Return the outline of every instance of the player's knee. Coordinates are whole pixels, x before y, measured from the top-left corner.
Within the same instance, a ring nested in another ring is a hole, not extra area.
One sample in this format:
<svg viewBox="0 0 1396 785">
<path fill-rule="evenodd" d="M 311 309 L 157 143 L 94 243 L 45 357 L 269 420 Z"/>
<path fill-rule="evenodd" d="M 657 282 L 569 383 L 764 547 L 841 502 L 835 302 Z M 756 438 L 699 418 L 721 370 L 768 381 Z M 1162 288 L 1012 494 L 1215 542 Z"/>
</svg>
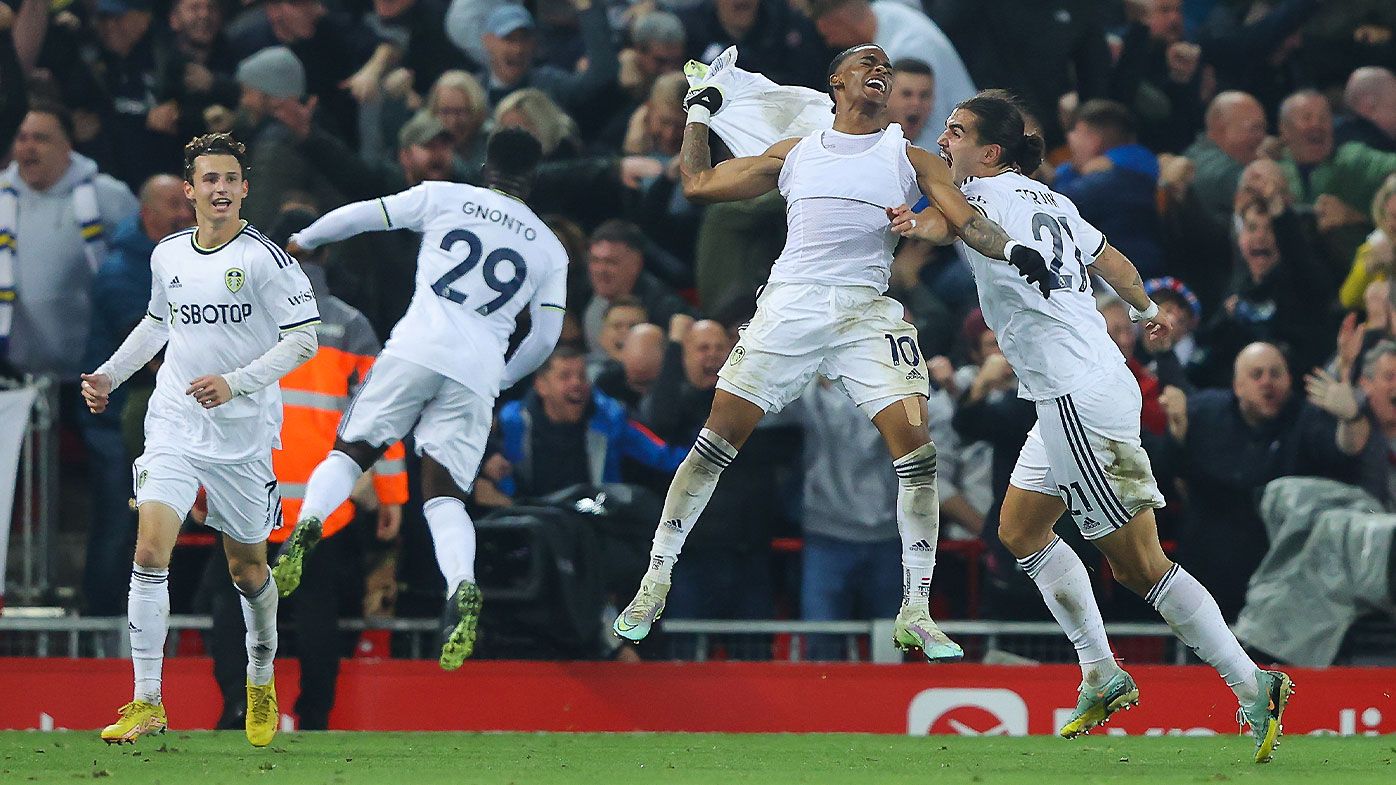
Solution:
<svg viewBox="0 0 1396 785">
<path fill-rule="evenodd" d="M 1026 528 L 1013 523 L 1012 519 L 1001 515 L 997 533 L 1001 544 L 1012 554 L 1017 558 L 1024 558 L 1032 553 L 1033 540 Z"/>
<path fill-rule="evenodd" d="M 1147 594 L 1172 564 L 1165 560 L 1167 565 L 1161 569 L 1159 565 L 1151 564 L 1142 558 L 1136 559 L 1110 559 L 1110 564 L 1114 579 L 1123 586 L 1142 597 Z"/>
<path fill-rule="evenodd" d="M 905 489 L 924 492 L 934 492 L 937 468 L 937 451 L 933 442 L 927 442 L 893 462 L 899 484 Z"/>
<path fill-rule="evenodd" d="M 170 563 L 170 555 L 163 549 L 152 543 L 141 541 L 137 541 L 133 560 L 135 564 L 141 567 L 155 569 L 167 569 Z"/>
<path fill-rule="evenodd" d="M 347 456 L 357 464 L 361 470 L 366 471 L 370 469 L 386 449 L 378 447 L 362 442 L 347 442 L 336 439 L 334 450 Z"/>
<path fill-rule="evenodd" d="M 422 461 L 422 488 L 424 499 L 428 501 L 441 497 L 446 497 L 466 501 L 468 495 L 458 484 L 447 469 L 429 455 L 424 455 Z"/>
<path fill-rule="evenodd" d="M 233 583 L 244 592 L 254 591 L 264 584 L 269 574 L 266 563 L 229 556 L 228 561 L 228 572 Z"/>
</svg>

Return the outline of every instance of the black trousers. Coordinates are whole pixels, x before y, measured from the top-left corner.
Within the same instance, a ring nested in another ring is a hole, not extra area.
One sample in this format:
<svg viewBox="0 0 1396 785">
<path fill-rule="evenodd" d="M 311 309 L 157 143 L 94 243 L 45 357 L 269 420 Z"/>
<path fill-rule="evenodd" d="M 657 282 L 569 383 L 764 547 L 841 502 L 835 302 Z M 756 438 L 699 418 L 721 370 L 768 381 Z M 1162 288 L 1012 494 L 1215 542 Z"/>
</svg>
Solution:
<svg viewBox="0 0 1396 785">
<path fill-rule="evenodd" d="M 335 689 L 341 657 L 353 649 L 355 634 L 338 632 L 339 618 L 361 616 L 364 578 L 361 533 L 367 529 L 357 521 L 318 544 L 305 561 L 301 584 L 294 594 L 281 600 L 278 612 L 280 635 L 279 656 L 294 652 L 301 664 L 300 691 L 294 709 L 301 730 L 322 730 L 328 728 L 328 718 L 335 701 Z M 244 624 L 239 595 L 228 575 L 225 556 L 220 545 L 209 558 L 204 577 L 204 588 L 208 593 L 214 626 L 206 642 L 214 663 L 214 675 L 224 699 L 224 717 L 245 708 L 246 656 Z M 269 542 L 270 560 L 274 562 L 277 546 Z"/>
</svg>

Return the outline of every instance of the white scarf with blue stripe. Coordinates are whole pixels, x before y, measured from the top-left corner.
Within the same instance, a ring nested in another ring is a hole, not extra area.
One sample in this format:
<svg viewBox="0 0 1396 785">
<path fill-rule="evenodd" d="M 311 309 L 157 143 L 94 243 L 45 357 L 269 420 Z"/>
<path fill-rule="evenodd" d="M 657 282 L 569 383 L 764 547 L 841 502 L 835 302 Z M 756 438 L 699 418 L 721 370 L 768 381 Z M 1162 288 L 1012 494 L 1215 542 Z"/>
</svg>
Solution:
<svg viewBox="0 0 1396 785">
<path fill-rule="evenodd" d="M 18 243 L 19 193 L 9 180 L 0 180 L 0 358 L 7 356 L 9 339 L 13 325 L 14 311 L 17 302 L 16 269 Z M 107 244 L 95 187 L 90 177 L 79 183 L 73 190 L 72 197 L 75 216 L 79 224 L 88 264 L 95 273 L 106 256 Z"/>
</svg>

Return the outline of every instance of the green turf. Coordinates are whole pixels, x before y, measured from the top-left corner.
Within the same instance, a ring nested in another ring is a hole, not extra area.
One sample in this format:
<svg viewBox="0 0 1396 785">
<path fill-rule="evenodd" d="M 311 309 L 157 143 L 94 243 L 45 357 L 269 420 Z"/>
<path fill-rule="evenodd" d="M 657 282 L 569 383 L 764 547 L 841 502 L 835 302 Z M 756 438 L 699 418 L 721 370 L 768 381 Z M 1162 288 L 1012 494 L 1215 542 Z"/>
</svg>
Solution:
<svg viewBox="0 0 1396 785">
<path fill-rule="evenodd" d="M 269 749 L 252 749 L 239 732 L 174 732 L 140 741 L 134 746 L 107 747 L 91 732 L 0 732 L 0 783 L 71 783 L 82 780 L 148 785 L 347 784 L 434 785 L 481 783 L 624 785 L 639 783 L 784 785 L 788 783 L 987 783 L 991 784 L 1186 783 L 1247 782 L 1357 785 L 1396 782 L 1396 737 L 1364 738 L 1286 737 L 1276 761 L 1261 767 L 1250 762 L 1252 747 L 1249 737 L 1157 738 L 1093 737 L 1070 742 L 1050 737 L 1015 738 L 911 737 L 839 734 L 815 735 L 633 734 L 295 733 L 280 735 Z"/>
</svg>

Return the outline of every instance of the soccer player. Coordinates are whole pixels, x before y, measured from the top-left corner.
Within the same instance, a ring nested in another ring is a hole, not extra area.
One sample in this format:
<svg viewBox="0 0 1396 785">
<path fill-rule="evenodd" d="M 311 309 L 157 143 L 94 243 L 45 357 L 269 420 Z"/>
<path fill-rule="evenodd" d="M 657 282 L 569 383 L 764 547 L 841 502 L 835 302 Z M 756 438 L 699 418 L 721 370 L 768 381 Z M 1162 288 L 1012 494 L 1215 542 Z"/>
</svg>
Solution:
<svg viewBox="0 0 1396 785">
<path fill-rule="evenodd" d="M 392 445 L 413 429 L 422 463 L 424 510 L 447 593 L 440 667 L 456 670 L 473 651 L 482 595 L 474 580 L 475 532 L 465 506 L 466 493 L 474 482 L 490 431 L 494 398 L 537 368 L 553 350 L 563 327 L 568 256 L 555 235 L 525 204 L 542 153 L 539 141 L 522 129 L 502 129 L 488 140 L 484 173 L 488 188 L 430 180 L 400 193 L 337 208 L 291 238 L 287 249 L 294 254 L 365 232 L 405 228 L 423 233 L 413 299 L 345 414 L 333 449 L 312 473 L 305 492 L 300 518 L 273 570 L 284 595 L 298 586 L 305 554 L 320 540 L 324 519 L 347 499 L 359 477 Z M 517 315 L 528 305 L 532 328 L 506 363 L 505 355 Z"/>
<path fill-rule="evenodd" d="M 277 591 L 267 565 L 266 539 L 281 518 L 280 499 L 270 454 L 277 443 L 283 411 L 278 380 L 315 354 L 318 344 L 314 325 L 320 321 L 311 285 L 298 263 L 239 216 L 249 185 L 244 146 L 227 134 L 206 134 L 184 146 L 185 197 L 193 201 L 197 225 L 162 239 L 151 254 L 152 286 L 147 315 L 106 362 L 82 379 L 82 393 L 92 413 L 106 408 L 110 393 L 168 344 L 145 420 L 145 451 L 133 464 L 139 527 L 128 600 L 129 628 L 135 679 L 134 699 L 120 709 L 120 719 L 100 732 L 107 743 L 134 742 L 139 736 L 166 729 L 167 718 L 161 695 L 161 674 L 169 608 L 168 575 L 176 535 L 201 485 L 206 489 L 213 527 L 221 528 L 230 575 L 241 596 L 248 654 L 246 736 L 254 746 L 266 746 L 274 736 L 279 718 L 272 667 L 277 645 Z"/>
<path fill-rule="evenodd" d="M 711 165 L 708 128 L 709 116 L 721 108 L 722 94 L 716 86 L 697 86 L 685 100 L 689 116 L 680 157 L 685 196 L 700 203 L 750 199 L 778 187 L 787 204 L 787 241 L 758 300 L 758 310 L 722 369 L 709 418 L 671 483 L 653 542 L 650 565 L 634 598 L 612 624 L 614 634 L 634 642 L 644 638 L 663 611 L 673 569 L 687 535 L 709 500 L 720 475 L 767 412 L 778 411 L 800 394 L 816 373 L 835 380 L 881 431 L 899 481 L 897 512 L 902 543 L 904 599 L 895 624 L 894 640 L 901 649 L 918 649 L 932 662 L 962 659 L 962 650 L 939 629 L 929 615 L 929 596 L 939 528 L 935 452 L 926 421 L 927 378 L 914 327 L 903 320 L 904 306 L 885 296 L 896 239 L 887 222 L 892 209 L 928 195 L 937 207 L 915 217 L 957 234 L 990 258 L 1009 259 L 1022 275 L 1045 282 L 1046 262 L 1037 251 L 1011 241 L 999 226 L 972 209 L 950 179 L 948 167 L 936 155 L 910 145 L 885 113 L 894 72 L 883 49 L 868 43 L 841 52 L 829 67 L 828 86 L 835 103 L 833 129 L 775 143 L 763 154 Z"/>
<path fill-rule="evenodd" d="M 1034 243 L 1050 251 L 1051 299 L 1044 299 L 972 248 L 968 253 L 986 320 L 1020 380 L 1020 395 L 1037 403 L 1038 419 L 1021 451 L 1002 506 L 999 537 L 1037 587 L 1077 651 L 1083 674 L 1076 710 L 1058 733 L 1067 739 L 1086 732 L 1118 710 L 1139 702 L 1139 688 L 1113 657 L 1086 571 L 1076 553 L 1053 534 L 1053 523 L 1068 511 L 1083 535 L 1106 555 L 1116 580 L 1145 599 L 1161 614 L 1180 639 L 1219 672 L 1236 695 L 1255 738 L 1257 763 L 1270 759 L 1293 683 L 1285 673 L 1259 670 L 1232 635 L 1210 593 L 1180 566 L 1170 561 L 1160 547 L 1153 510 L 1164 504 L 1140 440 L 1141 395 L 1094 304 L 1090 272 L 1100 276 L 1130 305 L 1130 315 L 1154 338 L 1166 338 L 1172 328 L 1146 293 L 1135 266 L 1080 216 L 1072 201 L 1024 175 L 1041 165 L 1042 137 L 1025 134 L 1024 115 L 1004 91 L 986 91 L 956 107 L 937 143 L 972 205 L 1010 229 L 1032 234 Z M 912 212 L 896 211 L 894 230 L 944 244 L 952 239 L 941 227 L 912 226 Z"/>
</svg>

